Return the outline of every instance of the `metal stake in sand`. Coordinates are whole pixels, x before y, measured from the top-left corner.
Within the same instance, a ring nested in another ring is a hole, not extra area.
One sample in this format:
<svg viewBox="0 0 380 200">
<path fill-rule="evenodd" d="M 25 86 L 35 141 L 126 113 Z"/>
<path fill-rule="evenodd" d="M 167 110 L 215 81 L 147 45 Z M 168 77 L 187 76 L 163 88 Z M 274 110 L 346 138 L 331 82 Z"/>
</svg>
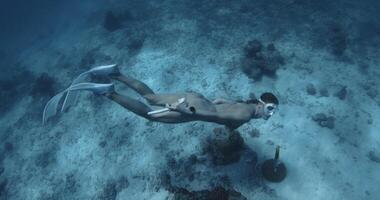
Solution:
<svg viewBox="0 0 380 200">
<path fill-rule="evenodd" d="M 263 177 L 267 180 L 271 182 L 280 182 L 284 180 L 286 176 L 287 172 L 287 170 L 285 164 L 279 160 L 280 151 L 280 147 L 279 144 L 276 148 L 275 156 L 274 159 L 269 159 L 264 162 L 262 166 L 262 171 Z"/>
</svg>

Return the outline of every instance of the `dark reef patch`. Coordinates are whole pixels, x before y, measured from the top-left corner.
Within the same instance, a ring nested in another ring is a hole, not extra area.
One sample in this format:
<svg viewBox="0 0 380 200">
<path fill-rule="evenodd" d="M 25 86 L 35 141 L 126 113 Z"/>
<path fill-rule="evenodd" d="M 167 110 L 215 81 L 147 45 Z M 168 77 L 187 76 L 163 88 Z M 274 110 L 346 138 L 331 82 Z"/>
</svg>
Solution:
<svg viewBox="0 0 380 200">
<path fill-rule="evenodd" d="M 256 80 L 261 80 L 263 76 L 274 77 L 276 76 L 276 72 L 280 67 L 280 66 L 285 64 L 285 61 L 283 57 L 272 42 L 265 47 L 265 49 L 260 41 L 255 39 L 256 40 L 249 41 L 247 45 L 244 48 L 244 56 L 241 60 L 241 70 L 250 78 Z"/>
<path fill-rule="evenodd" d="M 172 191 L 174 195 L 174 200 L 196 200 L 200 199 L 211 200 L 246 200 L 247 198 L 243 196 L 240 192 L 233 190 L 226 189 L 222 187 L 216 187 L 210 190 L 190 191 L 184 188 L 178 188 L 176 187 L 172 189 Z"/>
<path fill-rule="evenodd" d="M 367 155 L 367 156 L 369 159 L 370 160 L 373 162 L 378 163 L 380 163 L 380 155 L 376 153 L 373 151 L 369 151 Z"/>
<path fill-rule="evenodd" d="M 0 199 L 7 199 L 8 194 L 7 187 L 8 183 L 8 179 L 4 178 L 6 179 L 0 180 Z"/>
<path fill-rule="evenodd" d="M 333 95 L 336 97 L 340 99 L 341 100 L 345 100 L 347 96 L 348 93 L 347 86 L 339 86 L 338 91 Z"/>
<path fill-rule="evenodd" d="M 9 74 L 7 79 L 1 80 L 0 81 L 0 114 L 1 114 L 11 109 L 13 106 L 20 98 L 25 97 L 25 93 L 27 95 L 31 88 L 30 88 L 35 79 L 31 72 L 22 69 L 16 68 L 13 70 L 15 71 L 7 72 L 11 74 Z"/>
<path fill-rule="evenodd" d="M 336 23 L 332 23 L 328 25 L 328 33 L 327 37 L 329 44 L 330 49 L 333 55 L 338 56 L 342 56 L 345 52 L 347 48 L 348 44 L 348 34 L 340 24 Z"/>
<path fill-rule="evenodd" d="M 307 94 L 310 95 L 316 95 L 317 92 L 315 86 L 314 85 L 310 83 L 311 84 L 307 84 L 306 89 Z"/>
<path fill-rule="evenodd" d="M 246 198 L 239 192 L 233 189 L 225 189 L 230 188 L 229 184 L 225 184 L 226 186 L 219 185 L 215 186 L 210 190 L 189 191 L 189 190 L 183 187 L 178 187 L 172 185 L 171 177 L 169 173 L 165 171 L 160 173 L 159 178 L 160 185 L 174 195 L 173 199 L 178 200 L 196 200 L 200 199 L 209 200 L 246 200 Z M 229 183 L 229 179 L 226 175 L 220 178 L 220 182 L 225 182 Z"/>
<path fill-rule="evenodd" d="M 313 121 L 317 122 L 319 126 L 324 127 L 331 129 L 333 129 L 335 126 L 335 117 L 331 116 L 327 116 L 327 115 L 323 113 L 319 113 L 312 116 Z"/>
<path fill-rule="evenodd" d="M 129 186 L 129 182 L 127 178 L 124 176 L 123 176 L 116 180 L 109 180 L 106 184 L 101 193 L 98 197 L 98 199 L 103 200 L 115 200 L 117 196 L 118 193 Z"/>
<path fill-rule="evenodd" d="M 229 131 L 225 129 L 221 128 L 214 128 L 214 135 L 209 138 L 206 143 L 206 150 L 210 155 L 214 164 L 217 165 L 225 165 L 240 161 L 241 154 L 245 147 L 243 139 L 238 131 Z"/>
<path fill-rule="evenodd" d="M 123 28 L 125 22 L 133 20 L 134 18 L 132 14 L 129 10 L 124 10 L 120 12 L 108 11 L 106 13 L 103 22 L 103 27 L 110 32 L 114 32 L 115 31 Z"/>
<path fill-rule="evenodd" d="M 34 82 L 30 93 L 32 97 L 50 97 L 54 95 L 55 93 L 55 87 L 56 83 L 55 79 L 50 76 L 46 73 L 42 73 Z"/>
<path fill-rule="evenodd" d="M 115 31 L 121 28 L 122 28 L 121 19 L 115 15 L 112 11 L 108 11 L 105 15 L 104 21 L 103 23 L 103 27 L 107 30 L 111 32 Z"/>
</svg>

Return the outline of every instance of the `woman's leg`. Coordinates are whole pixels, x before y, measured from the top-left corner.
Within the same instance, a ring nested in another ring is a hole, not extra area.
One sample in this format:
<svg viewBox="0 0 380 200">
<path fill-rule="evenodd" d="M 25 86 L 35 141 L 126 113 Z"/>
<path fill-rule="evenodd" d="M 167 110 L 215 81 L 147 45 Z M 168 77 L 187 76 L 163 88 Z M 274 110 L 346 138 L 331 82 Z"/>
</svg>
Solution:
<svg viewBox="0 0 380 200">
<path fill-rule="evenodd" d="M 152 89 L 147 86 L 146 84 L 139 80 L 120 74 L 116 74 L 118 75 L 111 76 L 111 78 L 119 81 L 125 84 L 141 95 L 150 105 L 163 106 L 167 103 L 172 103 L 176 101 L 180 98 L 184 97 L 184 94 L 155 94 Z"/>
<path fill-rule="evenodd" d="M 150 107 L 143 103 L 139 101 L 126 96 L 121 95 L 115 92 L 113 92 L 106 95 L 108 98 L 114 101 L 130 111 L 136 114 L 149 120 L 151 120 L 151 118 L 147 113 L 153 110 Z"/>
<path fill-rule="evenodd" d="M 189 121 L 191 121 L 184 118 L 181 113 L 175 112 L 169 111 L 169 112 L 162 114 L 156 114 L 152 116 L 148 115 L 147 113 L 153 110 L 145 104 L 141 102 L 131 98 L 119 94 L 115 92 L 111 92 L 113 93 L 106 94 L 105 96 L 122 106 L 132 112 L 151 121 L 154 121 L 166 123 L 181 123 Z"/>
<path fill-rule="evenodd" d="M 142 96 L 148 95 L 150 94 L 154 94 L 153 90 L 146 85 L 146 84 L 141 81 L 138 80 L 131 77 L 128 77 L 124 75 L 120 74 L 113 76 L 110 77 L 121 82 L 125 84 L 134 90 Z"/>
</svg>

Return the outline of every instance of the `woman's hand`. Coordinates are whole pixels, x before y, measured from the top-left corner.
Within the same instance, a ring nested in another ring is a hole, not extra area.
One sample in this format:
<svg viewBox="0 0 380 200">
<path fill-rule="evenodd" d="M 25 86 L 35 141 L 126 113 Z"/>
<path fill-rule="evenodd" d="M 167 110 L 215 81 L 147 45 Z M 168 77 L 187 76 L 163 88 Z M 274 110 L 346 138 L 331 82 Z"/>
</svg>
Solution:
<svg viewBox="0 0 380 200">
<path fill-rule="evenodd" d="M 179 99 L 178 100 L 178 101 L 172 104 L 166 104 L 165 107 L 170 109 L 171 110 L 176 111 L 187 114 L 192 114 L 192 112 L 188 106 L 188 105 L 185 98 L 181 98 Z"/>
</svg>

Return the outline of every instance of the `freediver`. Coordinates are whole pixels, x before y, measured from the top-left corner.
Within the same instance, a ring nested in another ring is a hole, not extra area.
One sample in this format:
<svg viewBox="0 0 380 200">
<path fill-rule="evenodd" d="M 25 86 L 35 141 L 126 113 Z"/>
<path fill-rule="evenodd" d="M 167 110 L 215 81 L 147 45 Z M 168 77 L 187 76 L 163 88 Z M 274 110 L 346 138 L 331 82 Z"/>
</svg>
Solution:
<svg viewBox="0 0 380 200">
<path fill-rule="evenodd" d="M 257 119 L 261 118 L 267 120 L 274 114 L 278 107 L 279 102 L 277 98 L 274 94 L 267 92 L 263 93 L 258 99 L 254 98 L 246 101 L 234 101 L 222 99 L 217 99 L 210 101 L 201 94 L 194 92 L 185 92 L 165 94 L 157 94 L 143 82 L 128 76 L 123 75 L 119 70 L 118 65 L 107 65 L 94 68 L 80 75 L 91 74 L 109 77 L 110 79 L 120 81 L 138 93 L 150 104 L 148 105 L 162 107 L 158 110 L 154 110 L 149 106 L 142 102 L 121 94 L 115 91 L 113 82 L 109 84 L 89 83 L 73 83 L 69 88 L 53 97 L 45 107 L 43 115 L 43 123 L 51 116 L 55 115 L 58 103 L 62 97 L 66 97 L 62 107 L 62 112 L 67 106 L 68 102 L 66 102 L 70 94 L 69 93 L 80 90 L 86 90 L 91 91 L 97 94 L 103 95 L 132 112 L 151 121 L 167 123 L 181 123 L 193 121 L 202 121 L 211 122 L 223 125 L 229 130 L 233 130 L 248 122 L 252 119 Z"/>
</svg>

